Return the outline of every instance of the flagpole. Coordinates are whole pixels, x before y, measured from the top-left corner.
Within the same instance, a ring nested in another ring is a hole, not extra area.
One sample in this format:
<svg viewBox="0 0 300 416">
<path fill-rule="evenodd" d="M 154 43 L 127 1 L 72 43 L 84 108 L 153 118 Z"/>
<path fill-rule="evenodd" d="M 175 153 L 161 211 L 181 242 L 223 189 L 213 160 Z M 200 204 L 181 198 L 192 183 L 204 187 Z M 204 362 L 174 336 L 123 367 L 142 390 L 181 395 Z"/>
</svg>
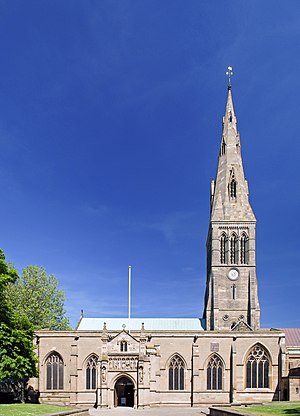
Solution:
<svg viewBox="0 0 300 416">
<path fill-rule="evenodd" d="M 130 321 L 131 313 L 131 278 L 132 266 L 129 265 L 128 268 L 128 318 Z"/>
</svg>

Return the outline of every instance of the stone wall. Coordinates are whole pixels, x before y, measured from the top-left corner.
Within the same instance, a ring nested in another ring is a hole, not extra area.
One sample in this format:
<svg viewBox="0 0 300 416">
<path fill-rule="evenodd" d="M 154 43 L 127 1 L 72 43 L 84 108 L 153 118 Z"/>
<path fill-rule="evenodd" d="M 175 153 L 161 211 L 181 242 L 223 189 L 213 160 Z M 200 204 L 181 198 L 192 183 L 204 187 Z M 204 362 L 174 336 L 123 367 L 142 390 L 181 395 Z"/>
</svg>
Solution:
<svg viewBox="0 0 300 416">
<path fill-rule="evenodd" d="M 220 404 L 270 401 L 275 400 L 279 382 L 278 371 L 279 373 L 278 359 L 280 352 L 279 340 L 283 334 L 277 331 L 264 330 L 247 332 L 221 331 L 150 331 L 136 332 L 91 331 L 42 331 L 38 332 L 39 378 L 34 385 L 41 393 L 41 402 L 46 402 L 93 406 L 97 402 L 98 406 L 110 408 L 116 406 L 115 387 L 118 380 L 125 376 L 133 384 L 134 398 L 134 406 L 145 407 L 161 405 L 169 406 L 174 405 L 190 406 L 192 400 L 194 406 L 213 403 Z M 245 378 L 245 362 L 250 349 L 258 343 L 262 345 L 270 359 L 269 387 L 262 389 L 247 389 Z M 47 390 L 46 370 L 48 357 L 53 353 L 59 354 L 63 362 L 63 390 Z M 169 390 L 169 362 L 175 355 L 180 356 L 184 365 L 184 390 Z M 209 360 L 216 354 L 222 362 L 222 388 L 218 390 L 209 390 L 207 386 L 207 368 Z M 93 389 L 86 389 L 86 362 L 93 355 L 97 356 L 97 387 Z M 120 342 L 127 342 L 126 352 L 120 350 Z"/>
</svg>

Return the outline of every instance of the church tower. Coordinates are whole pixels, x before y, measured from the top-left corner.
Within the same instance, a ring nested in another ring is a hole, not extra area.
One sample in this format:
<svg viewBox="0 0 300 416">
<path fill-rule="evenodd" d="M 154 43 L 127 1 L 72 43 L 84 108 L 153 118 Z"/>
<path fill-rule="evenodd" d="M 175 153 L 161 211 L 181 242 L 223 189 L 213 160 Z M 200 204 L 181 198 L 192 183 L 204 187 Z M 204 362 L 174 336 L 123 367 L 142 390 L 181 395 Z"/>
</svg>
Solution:
<svg viewBox="0 0 300 416">
<path fill-rule="evenodd" d="M 227 103 L 222 128 L 222 136 L 220 148 L 216 180 L 212 179 L 211 188 L 211 205 L 210 220 L 207 243 L 207 277 L 205 298 L 204 315 L 207 330 L 255 330 L 260 328 L 260 310 L 258 298 L 256 271 L 255 246 L 256 219 L 248 198 L 248 185 L 244 172 L 241 151 L 240 137 L 237 127 L 237 119 L 234 110 L 230 80 L 231 68 L 229 68 L 229 79 Z"/>
</svg>

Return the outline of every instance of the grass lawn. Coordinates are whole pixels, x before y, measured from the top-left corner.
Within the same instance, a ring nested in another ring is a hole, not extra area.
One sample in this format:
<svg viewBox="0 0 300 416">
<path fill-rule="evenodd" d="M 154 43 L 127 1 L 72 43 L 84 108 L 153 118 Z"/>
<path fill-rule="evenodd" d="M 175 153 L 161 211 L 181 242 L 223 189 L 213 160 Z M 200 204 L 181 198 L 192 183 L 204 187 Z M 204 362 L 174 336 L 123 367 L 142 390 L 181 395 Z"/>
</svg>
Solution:
<svg viewBox="0 0 300 416">
<path fill-rule="evenodd" d="M 232 407 L 232 409 L 245 413 L 247 413 L 255 415 L 267 415 L 290 416 L 300 416 L 300 403 L 298 404 L 293 403 L 291 404 L 287 404 L 286 402 L 283 404 L 277 404 L 258 406 L 258 405 L 246 407 Z"/>
<path fill-rule="evenodd" d="M 28 416 L 43 415 L 47 414 L 56 413 L 68 410 L 72 410 L 72 407 L 67 407 L 50 405 L 42 404 L 23 404 L 0 404 L 0 416 Z"/>
</svg>

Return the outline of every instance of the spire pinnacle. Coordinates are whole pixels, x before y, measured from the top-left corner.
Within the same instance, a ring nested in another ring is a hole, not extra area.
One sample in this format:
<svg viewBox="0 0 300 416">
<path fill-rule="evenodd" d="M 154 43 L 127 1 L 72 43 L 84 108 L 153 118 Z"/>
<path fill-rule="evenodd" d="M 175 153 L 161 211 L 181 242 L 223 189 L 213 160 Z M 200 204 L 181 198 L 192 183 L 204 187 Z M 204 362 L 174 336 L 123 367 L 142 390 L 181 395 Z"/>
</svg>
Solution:
<svg viewBox="0 0 300 416">
<path fill-rule="evenodd" d="M 248 186 L 244 174 L 242 157 L 241 153 L 240 136 L 237 127 L 237 120 L 234 109 L 231 86 L 232 67 L 228 67 L 228 93 L 225 114 L 223 118 L 222 131 L 222 135 L 216 179 L 212 188 L 211 209 L 211 221 L 227 220 L 230 221 L 239 219 L 255 221 L 254 215 L 248 199 Z"/>
<path fill-rule="evenodd" d="M 230 66 L 229 65 L 227 69 L 229 70 L 226 73 L 226 74 L 228 77 L 228 89 L 231 89 L 231 78 L 233 75 L 234 74 L 233 70 L 234 69 Z"/>
</svg>

